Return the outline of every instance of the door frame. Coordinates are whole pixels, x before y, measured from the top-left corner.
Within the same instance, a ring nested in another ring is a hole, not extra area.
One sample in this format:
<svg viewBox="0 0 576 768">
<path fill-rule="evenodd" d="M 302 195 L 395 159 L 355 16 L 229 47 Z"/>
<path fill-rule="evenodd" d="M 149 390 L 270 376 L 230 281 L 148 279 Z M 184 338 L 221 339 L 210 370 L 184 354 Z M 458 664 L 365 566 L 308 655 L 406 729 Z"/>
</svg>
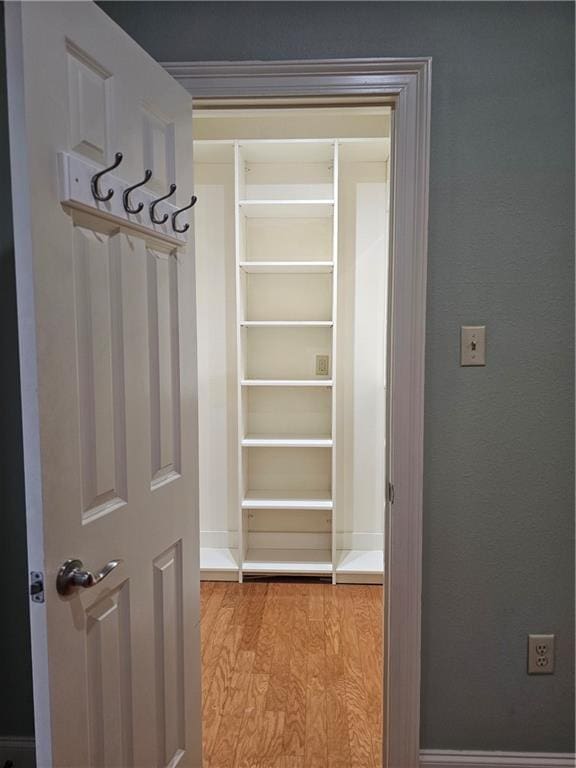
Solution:
<svg viewBox="0 0 576 768">
<path fill-rule="evenodd" d="M 383 751 L 385 768 L 413 768 L 419 764 L 421 608 L 425 328 L 431 90 L 431 57 L 404 59 L 388 58 L 255 62 L 162 62 L 165 69 L 189 91 L 193 98 L 208 102 L 235 99 L 326 97 L 379 97 L 393 100 L 391 226 L 388 381 L 388 475 L 392 490 L 387 504 L 385 545 L 384 696 Z"/>
</svg>

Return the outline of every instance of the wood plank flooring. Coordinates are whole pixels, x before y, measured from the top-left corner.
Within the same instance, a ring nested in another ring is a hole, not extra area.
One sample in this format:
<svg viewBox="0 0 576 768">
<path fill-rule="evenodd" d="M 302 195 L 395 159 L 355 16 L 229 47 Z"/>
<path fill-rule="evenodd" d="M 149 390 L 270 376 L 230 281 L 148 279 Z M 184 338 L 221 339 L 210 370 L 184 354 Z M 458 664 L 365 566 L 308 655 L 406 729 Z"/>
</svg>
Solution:
<svg viewBox="0 0 576 768">
<path fill-rule="evenodd" d="M 203 582 L 201 586 L 202 617 L 204 768 L 381 768 L 382 632 L 382 586 L 316 584 L 312 583 L 245 583 Z"/>
</svg>

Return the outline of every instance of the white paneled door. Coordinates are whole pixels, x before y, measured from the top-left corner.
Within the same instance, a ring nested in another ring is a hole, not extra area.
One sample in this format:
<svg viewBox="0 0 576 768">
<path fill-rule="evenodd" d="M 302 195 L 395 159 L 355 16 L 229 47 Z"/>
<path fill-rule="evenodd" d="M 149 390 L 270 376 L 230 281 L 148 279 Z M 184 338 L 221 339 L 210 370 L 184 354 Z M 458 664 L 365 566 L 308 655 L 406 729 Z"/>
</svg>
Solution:
<svg viewBox="0 0 576 768">
<path fill-rule="evenodd" d="M 196 366 L 193 231 L 174 233 L 171 214 L 162 225 L 150 222 L 149 202 L 177 185 L 176 192 L 155 210 L 157 220 L 191 201 L 191 97 L 94 4 L 85 2 L 6 3 L 11 150 L 19 315 L 30 571 L 43 573 L 44 590 L 30 602 L 38 767 L 201 766 L 198 560 Z M 78 560 L 70 577 L 57 591 L 57 574 L 67 560 Z M 114 163 L 118 151 L 124 156 L 116 168 L 91 187 L 90 177 Z M 122 561 L 92 587 L 88 570 L 96 576 L 110 561 Z M 149 168 L 150 180 L 123 200 L 122 189 L 143 180 Z M 174 219 L 179 230 L 192 214 L 190 210 Z"/>
</svg>

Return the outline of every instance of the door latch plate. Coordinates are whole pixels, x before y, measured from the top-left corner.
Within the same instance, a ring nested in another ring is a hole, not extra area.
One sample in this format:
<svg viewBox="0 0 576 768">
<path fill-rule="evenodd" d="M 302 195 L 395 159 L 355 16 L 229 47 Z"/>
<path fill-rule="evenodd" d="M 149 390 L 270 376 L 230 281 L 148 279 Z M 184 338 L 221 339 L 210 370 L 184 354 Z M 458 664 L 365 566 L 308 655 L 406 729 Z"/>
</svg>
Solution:
<svg viewBox="0 0 576 768">
<path fill-rule="evenodd" d="M 31 571 L 30 576 L 30 593 L 32 601 L 38 603 L 45 603 L 44 580 L 42 572 Z"/>
<path fill-rule="evenodd" d="M 388 482 L 387 489 L 387 494 L 388 500 L 390 504 L 394 504 L 395 493 L 395 489 L 393 484 L 390 482 Z"/>
</svg>

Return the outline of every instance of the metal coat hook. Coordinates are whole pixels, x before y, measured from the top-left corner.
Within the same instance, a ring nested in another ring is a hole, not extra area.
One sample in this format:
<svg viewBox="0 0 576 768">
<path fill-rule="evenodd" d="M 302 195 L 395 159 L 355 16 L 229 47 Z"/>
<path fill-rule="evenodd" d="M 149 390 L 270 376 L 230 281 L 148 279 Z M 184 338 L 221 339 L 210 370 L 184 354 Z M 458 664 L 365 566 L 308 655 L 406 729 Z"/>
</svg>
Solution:
<svg viewBox="0 0 576 768">
<path fill-rule="evenodd" d="M 151 221 L 155 224 L 163 224 L 169 219 L 169 214 L 165 213 L 162 218 L 156 218 L 155 213 L 156 206 L 161 202 L 165 200 L 171 196 L 176 191 L 177 185 L 174 183 L 170 185 L 169 192 L 165 195 L 156 199 L 150 204 L 149 208 L 149 212 Z"/>
<path fill-rule="evenodd" d="M 130 214 L 136 214 L 141 212 L 144 207 L 144 203 L 140 202 L 135 208 L 130 208 L 129 198 L 130 194 L 136 189 L 146 184 L 152 176 L 152 170 L 147 169 L 143 180 L 133 185 L 126 188 L 123 192 L 123 203 L 125 211 Z"/>
<path fill-rule="evenodd" d="M 106 202 L 110 200 L 114 194 L 114 189 L 109 189 L 107 193 L 103 195 L 100 190 L 99 185 L 99 181 L 102 176 L 110 172 L 119 166 L 123 159 L 123 155 L 120 151 L 115 154 L 115 159 L 113 164 L 92 176 L 91 181 L 91 188 L 93 197 L 98 201 L 102 202 Z"/>
<path fill-rule="evenodd" d="M 172 214 L 172 227 L 175 232 L 180 233 L 185 233 L 189 228 L 189 224 L 185 224 L 181 229 L 176 226 L 176 217 L 181 213 L 191 208 L 197 203 L 197 198 L 194 194 L 191 198 L 190 204 L 179 209 Z"/>
</svg>

